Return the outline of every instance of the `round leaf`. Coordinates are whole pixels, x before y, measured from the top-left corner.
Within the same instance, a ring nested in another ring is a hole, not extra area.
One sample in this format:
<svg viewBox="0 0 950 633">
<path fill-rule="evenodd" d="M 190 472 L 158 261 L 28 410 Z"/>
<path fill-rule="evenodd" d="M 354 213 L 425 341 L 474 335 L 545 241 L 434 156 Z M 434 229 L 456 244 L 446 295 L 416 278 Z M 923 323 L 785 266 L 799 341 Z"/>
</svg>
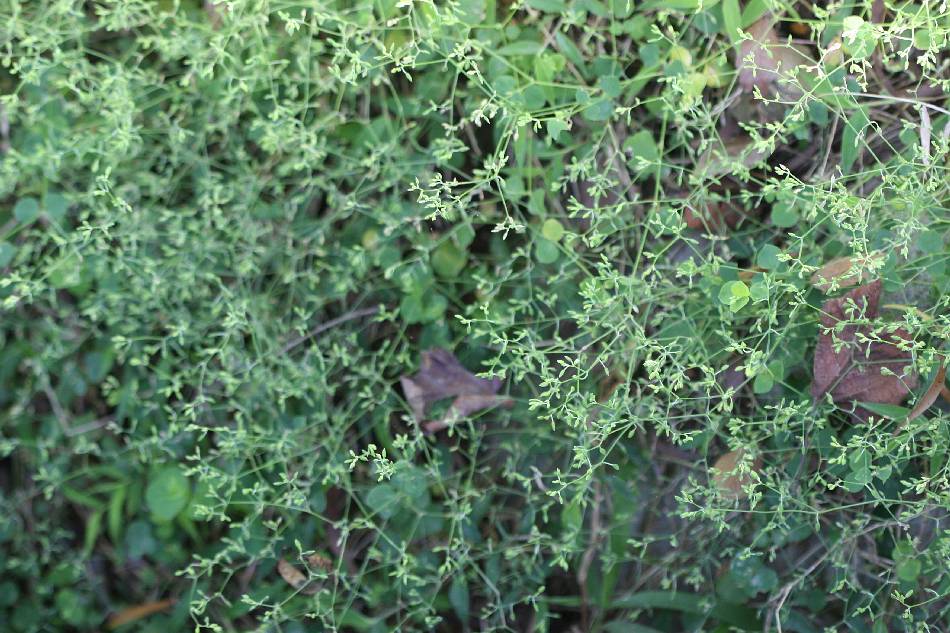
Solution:
<svg viewBox="0 0 950 633">
<path fill-rule="evenodd" d="M 560 257 L 560 252 L 556 244 L 548 239 L 541 238 L 535 241 L 535 256 L 538 262 L 545 264 L 549 264 L 555 262 Z"/>
<path fill-rule="evenodd" d="M 13 215 L 18 222 L 27 224 L 33 222 L 39 217 L 40 207 L 39 203 L 34 197 L 27 197 L 19 199 L 13 210 Z"/>
<path fill-rule="evenodd" d="M 542 235 L 548 240 L 552 242 L 558 242 L 564 234 L 564 226 L 557 220 L 552 218 L 545 221 L 542 226 L 541 231 Z"/>
<path fill-rule="evenodd" d="M 169 466 L 164 468 L 151 478 L 146 491 L 146 501 L 154 519 L 159 522 L 171 521 L 184 509 L 190 498 L 191 493 L 189 481 L 182 471 L 176 466 Z"/>
</svg>

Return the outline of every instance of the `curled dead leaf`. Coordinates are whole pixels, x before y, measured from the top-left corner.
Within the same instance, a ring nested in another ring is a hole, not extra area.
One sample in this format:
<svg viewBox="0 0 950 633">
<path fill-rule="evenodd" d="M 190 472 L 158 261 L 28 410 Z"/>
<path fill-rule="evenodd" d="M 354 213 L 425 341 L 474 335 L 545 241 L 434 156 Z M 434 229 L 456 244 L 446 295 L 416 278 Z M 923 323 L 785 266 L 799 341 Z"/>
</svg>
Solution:
<svg viewBox="0 0 950 633">
<path fill-rule="evenodd" d="M 787 80 L 797 66 L 814 63 L 804 47 L 789 43 L 781 38 L 773 27 L 774 17 L 767 13 L 746 29 L 752 39 L 745 39 L 741 42 L 736 62 L 738 73 L 738 81 L 743 90 L 750 92 L 757 86 L 765 96 L 774 93 L 787 97 L 795 96 L 801 93 L 800 89 Z"/>
<path fill-rule="evenodd" d="M 315 553 L 308 556 L 306 560 L 308 564 L 311 568 L 318 569 L 325 572 L 331 571 L 333 567 L 333 564 L 331 559 L 319 553 Z"/>
<path fill-rule="evenodd" d="M 940 367 L 933 380 L 926 392 L 922 395 L 901 425 L 900 429 L 907 423 L 915 419 L 921 415 L 931 406 L 935 403 L 938 397 L 946 389 L 945 382 L 948 366 L 945 364 Z"/>
<path fill-rule="evenodd" d="M 749 268 L 744 270 L 740 270 L 737 275 L 739 280 L 747 282 L 751 281 L 755 276 L 757 274 L 767 272 L 766 269 L 759 266 L 753 266 Z"/>
<path fill-rule="evenodd" d="M 598 386 L 597 402 L 602 404 L 608 400 L 616 389 L 625 382 L 625 377 L 619 370 L 613 369 L 608 375 L 601 380 Z"/>
<path fill-rule="evenodd" d="M 809 25 L 805 23 L 801 22 L 794 22 L 789 25 L 789 30 L 795 37 L 802 38 L 806 38 L 810 36 L 811 30 Z"/>
<path fill-rule="evenodd" d="M 308 577 L 296 567 L 284 559 L 280 559 L 277 564 L 277 570 L 282 579 L 297 591 L 309 595 L 316 593 L 318 587 L 314 586 L 308 586 Z"/>
<path fill-rule="evenodd" d="M 745 455 L 743 449 L 737 449 L 724 454 L 717 459 L 712 468 L 712 482 L 724 497 L 740 500 L 745 498 L 747 494 L 745 490 L 754 480 L 752 472 L 761 469 L 761 459 L 756 457 L 748 470 L 744 470 L 739 465 L 744 461 Z"/>
<path fill-rule="evenodd" d="M 170 608 L 175 605 L 175 600 L 171 599 L 165 599 L 165 600 L 150 602 L 126 608 L 110 616 L 107 621 L 106 626 L 109 630 L 113 630 L 131 622 L 141 619 Z"/>
<path fill-rule="evenodd" d="M 420 370 L 413 376 L 403 376 L 400 380 L 406 398 L 415 417 L 423 426 L 427 432 L 434 432 L 448 427 L 453 421 L 483 409 L 509 402 L 496 395 L 501 386 L 501 379 L 487 379 L 479 378 L 465 369 L 452 353 L 442 349 L 434 349 L 423 352 Z M 452 404 L 442 419 L 423 423 L 428 406 L 447 397 L 454 397 Z"/>
<path fill-rule="evenodd" d="M 883 253 L 875 252 L 865 256 L 840 257 L 829 261 L 813 274 L 810 279 L 811 284 L 826 294 L 836 288 L 847 288 L 866 281 L 871 278 L 872 274 L 870 268 L 879 266 L 885 259 Z"/>
<path fill-rule="evenodd" d="M 911 340 L 909 333 L 901 329 L 874 334 L 871 325 L 844 325 L 838 328 L 841 322 L 859 318 L 877 319 L 881 292 L 881 281 L 877 280 L 869 284 L 857 287 L 841 297 L 824 301 L 821 328 L 814 356 L 812 394 L 816 399 L 830 393 L 834 403 L 861 401 L 884 404 L 900 404 L 917 384 L 917 377 L 913 370 L 910 352 L 904 349 Z M 862 408 L 855 412 L 862 417 L 868 415 Z M 853 314 L 850 307 L 853 303 L 859 309 Z"/>
</svg>

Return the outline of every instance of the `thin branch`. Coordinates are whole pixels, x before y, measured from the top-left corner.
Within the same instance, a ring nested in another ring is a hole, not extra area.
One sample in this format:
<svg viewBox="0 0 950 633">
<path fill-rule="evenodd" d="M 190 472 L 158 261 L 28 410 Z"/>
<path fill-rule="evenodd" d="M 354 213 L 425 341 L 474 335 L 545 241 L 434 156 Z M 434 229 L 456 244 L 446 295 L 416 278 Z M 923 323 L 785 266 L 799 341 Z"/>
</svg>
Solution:
<svg viewBox="0 0 950 633">
<path fill-rule="evenodd" d="M 317 326 L 305 334 L 287 343 L 282 349 L 282 353 L 287 353 L 312 338 L 326 331 L 349 321 L 376 314 L 380 311 L 380 306 L 353 311 L 323 323 Z"/>
</svg>

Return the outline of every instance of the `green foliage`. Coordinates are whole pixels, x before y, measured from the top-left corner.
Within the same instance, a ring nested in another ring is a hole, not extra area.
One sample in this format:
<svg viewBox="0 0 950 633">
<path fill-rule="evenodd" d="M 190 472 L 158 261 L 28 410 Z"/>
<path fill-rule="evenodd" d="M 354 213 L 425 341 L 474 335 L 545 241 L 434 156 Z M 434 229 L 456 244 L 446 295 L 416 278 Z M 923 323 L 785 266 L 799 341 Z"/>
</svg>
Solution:
<svg viewBox="0 0 950 633">
<path fill-rule="evenodd" d="M 940 3 L 852 2 L 822 6 L 759 0 L 463 0 L 245 0 L 213 3 L 196 0 L 10 1 L 0 6 L 0 622 L 11 631 L 102 630 L 108 615 L 166 598 L 174 602 L 124 627 L 144 631 L 600 631 L 855 630 L 911 631 L 950 628 L 947 518 L 949 419 L 942 403 L 912 421 L 906 415 L 947 356 L 950 320 L 947 38 L 950 16 Z M 815 270 L 837 257 L 860 257 L 884 283 L 883 315 L 867 326 L 872 337 L 902 327 L 921 383 L 905 405 L 858 402 L 867 417 L 809 393 L 825 294 L 808 282 Z M 470 371 L 502 379 L 506 405 L 480 409 L 433 433 L 413 417 L 399 378 L 417 372 L 423 350 L 449 348 Z M 753 24 L 772 15 L 778 43 L 806 41 L 811 62 L 769 85 L 769 56 L 759 56 L 747 90 L 738 77 Z M 735 489 L 717 484 L 709 468 L 736 450 Z"/>
</svg>

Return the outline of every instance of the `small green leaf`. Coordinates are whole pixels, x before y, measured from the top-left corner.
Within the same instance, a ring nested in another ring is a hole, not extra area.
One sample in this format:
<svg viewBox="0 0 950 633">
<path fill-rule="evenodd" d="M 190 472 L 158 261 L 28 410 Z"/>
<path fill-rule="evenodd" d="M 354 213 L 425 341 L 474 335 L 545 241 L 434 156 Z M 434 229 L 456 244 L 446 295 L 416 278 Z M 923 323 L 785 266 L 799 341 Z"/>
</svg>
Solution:
<svg viewBox="0 0 950 633">
<path fill-rule="evenodd" d="M 82 552 L 82 557 L 87 558 L 91 554 L 99 535 L 101 531 L 103 514 L 104 510 L 100 510 L 93 513 L 87 518 L 84 537 L 84 542 Z"/>
<path fill-rule="evenodd" d="M 191 495 L 190 483 L 180 468 L 176 466 L 166 466 L 152 476 L 147 487 L 145 495 L 146 501 L 154 519 L 159 522 L 167 522 L 172 520 L 186 507 Z"/>
<path fill-rule="evenodd" d="M 720 302 L 728 306 L 732 312 L 737 312 L 747 305 L 750 299 L 751 293 L 748 286 L 741 281 L 733 281 L 724 283 L 720 290 L 719 297 Z"/>
<path fill-rule="evenodd" d="M 428 288 L 417 288 L 412 292 L 403 296 L 400 306 L 400 312 L 404 320 L 408 323 L 425 323 L 435 321 L 442 317 L 447 308 L 448 302 L 444 296 Z"/>
<path fill-rule="evenodd" d="M 9 607 L 15 604 L 19 596 L 19 590 L 14 582 L 6 581 L 0 584 L 0 607 Z"/>
<path fill-rule="evenodd" d="M 741 41 L 739 30 L 741 27 L 741 10 L 738 0 L 723 0 L 722 10 L 723 14 L 723 31 L 728 41 L 735 45 Z"/>
<path fill-rule="evenodd" d="M 561 517 L 561 521 L 562 527 L 568 532 L 573 533 L 577 533 L 583 528 L 584 513 L 582 508 L 580 499 L 578 498 L 569 503 L 562 508 Z"/>
<path fill-rule="evenodd" d="M 639 159 L 649 162 L 653 162 L 657 160 L 659 156 L 658 146 L 649 130 L 641 130 L 628 138 L 624 144 L 624 149 L 628 151 L 631 155 L 629 162 L 630 166 L 635 166 L 640 163 Z"/>
<path fill-rule="evenodd" d="M 595 101 L 584 110 L 583 115 L 586 120 L 596 122 L 607 121 L 612 115 L 614 111 L 614 104 L 612 100 L 607 98 L 603 98 Z"/>
<path fill-rule="evenodd" d="M 864 131 L 871 123 L 864 108 L 859 108 L 854 111 L 845 123 L 841 141 L 841 171 L 845 174 L 851 174 L 851 169 L 859 156 L 859 143 L 863 141 Z"/>
<path fill-rule="evenodd" d="M 510 43 L 498 49 L 497 53 L 502 56 L 508 57 L 517 56 L 530 56 L 538 54 L 544 50 L 544 45 L 539 42 L 522 40 Z"/>
<path fill-rule="evenodd" d="M 753 391 L 757 394 L 762 394 L 766 393 L 772 389 L 774 385 L 774 380 L 772 376 L 767 370 L 756 375 L 756 377 L 753 383 Z"/>
<path fill-rule="evenodd" d="M 761 281 L 759 281 L 752 284 L 749 290 L 752 301 L 757 303 L 769 300 L 769 290 L 767 284 Z"/>
<path fill-rule="evenodd" d="M 789 228 L 795 226 L 799 220 L 799 215 L 794 209 L 791 201 L 783 200 L 779 200 L 773 205 L 771 217 L 772 223 L 776 226 L 782 228 Z"/>
<path fill-rule="evenodd" d="M 765 244 L 759 251 L 757 255 L 756 262 L 757 265 L 767 270 L 775 270 L 781 263 L 778 259 L 778 255 L 781 254 L 781 249 L 771 244 Z"/>
<path fill-rule="evenodd" d="M 108 534 L 114 545 L 118 546 L 120 542 L 123 530 L 123 522 L 124 518 L 123 514 L 128 486 L 120 486 L 114 490 L 110 498 L 107 512 Z"/>
<path fill-rule="evenodd" d="M 39 217 L 40 211 L 40 206 L 36 198 L 30 197 L 25 197 L 18 200 L 13 210 L 13 214 L 16 220 L 21 223 L 28 224 L 33 222 Z"/>
<path fill-rule="evenodd" d="M 542 224 L 541 233 L 544 238 L 552 242 L 558 242 L 564 234 L 564 227 L 557 219 L 549 218 Z"/>
<path fill-rule="evenodd" d="M 558 260 L 560 256 L 560 251 L 555 243 L 542 237 L 535 240 L 534 248 L 537 261 L 543 264 L 551 264 Z"/>
<path fill-rule="evenodd" d="M 567 9 L 564 0 L 527 0 L 526 4 L 533 9 L 555 13 L 562 13 Z"/>
<path fill-rule="evenodd" d="M 854 58 L 858 60 L 866 58 L 871 55 L 877 43 L 877 37 L 872 26 L 866 22 L 860 15 L 849 15 L 842 21 L 842 48 Z"/>
<path fill-rule="evenodd" d="M 859 401 L 857 404 L 861 407 L 880 417 L 897 420 L 904 419 L 909 415 L 911 409 L 897 405 Z"/>
<path fill-rule="evenodd" d="M 159 546 L 153 534 L 152 528 L 146 521 L 134 521 L 127 526 L 124 540 L 127 556 L 132 559 L 136 559 L 154 553 Z"/>
<path fill-rule="evenodd" d="M 366 496 L 365 503 L 369 511 L 379 514 L 382 518 L 387 519 L 392 517 L 398 509 L 398 498 L 392 484 L 385 482 L 373 487 Z"/>
<path fill-rule="evenodd" d="M 546 126 L 547 134 L 550 140 L 557 140 L 558 136 L 569 129 L 569 124 L 565 121 L 557 119 L 552 119 L 546 122 Z"/>
<path fill-rule="evenodd" d="M 619 97 L 621 93 L 622 87 L 618 78 L 613 75 L 607 75 L 601 77 L 598 82 L 599 86 L 606 96 L 612 99 Z"/>
<path fill-rule="evenodd" d="M 466 623 L 470 616 L 470 604 L 469 589 L 464 577 L 457 575 L 453 580 L 450 586 L 448 594 L 449 601 L 460 621 Z"/>
<path fill-rule="evenodd" d="M 434 271 L 440 276 L 449 279 L 454 279 L 464 270 L 467 260 L 467 253 L 456 246 L 451 239 L 447 239 L 440 244 L 437 248 L 433 250 L 430 256 L 430 262 Z"/>
<path fill-rule="evenodd" d="M 69 201 L 62 194 L 55 192 L 48 192 L 44 197 L 43 202 L 43 206 L 50 219 L 57 223 L 61 223 L 65 218 L 69 205 Z"/>
<path fill-rule="evenodd" d="M 16 247 L 10 243 L 3 240 L 0 244 L 0 268 L 6 267 L 12 260 L 16 253 Z"/>
<path fill-rule="evenodd" d="M 762 562 L 761 556 L 752 556 L 745 558 L 736 558 L 731 565 L 731 571 L 736 577 L 737 584 L 745 591 L 750 598 L 760 593 L 773 591 L 778 585 L 778 577 L 776 573 Z"/>
<path fill-rule="evenodd" d="M 915 558 L 907 558 L 896 562 L 895 567 L 896 574 L 902 581 L 909 582 L 915 582 L 921 573 L 922 567 L 921 562 Z"/>
</svg>

